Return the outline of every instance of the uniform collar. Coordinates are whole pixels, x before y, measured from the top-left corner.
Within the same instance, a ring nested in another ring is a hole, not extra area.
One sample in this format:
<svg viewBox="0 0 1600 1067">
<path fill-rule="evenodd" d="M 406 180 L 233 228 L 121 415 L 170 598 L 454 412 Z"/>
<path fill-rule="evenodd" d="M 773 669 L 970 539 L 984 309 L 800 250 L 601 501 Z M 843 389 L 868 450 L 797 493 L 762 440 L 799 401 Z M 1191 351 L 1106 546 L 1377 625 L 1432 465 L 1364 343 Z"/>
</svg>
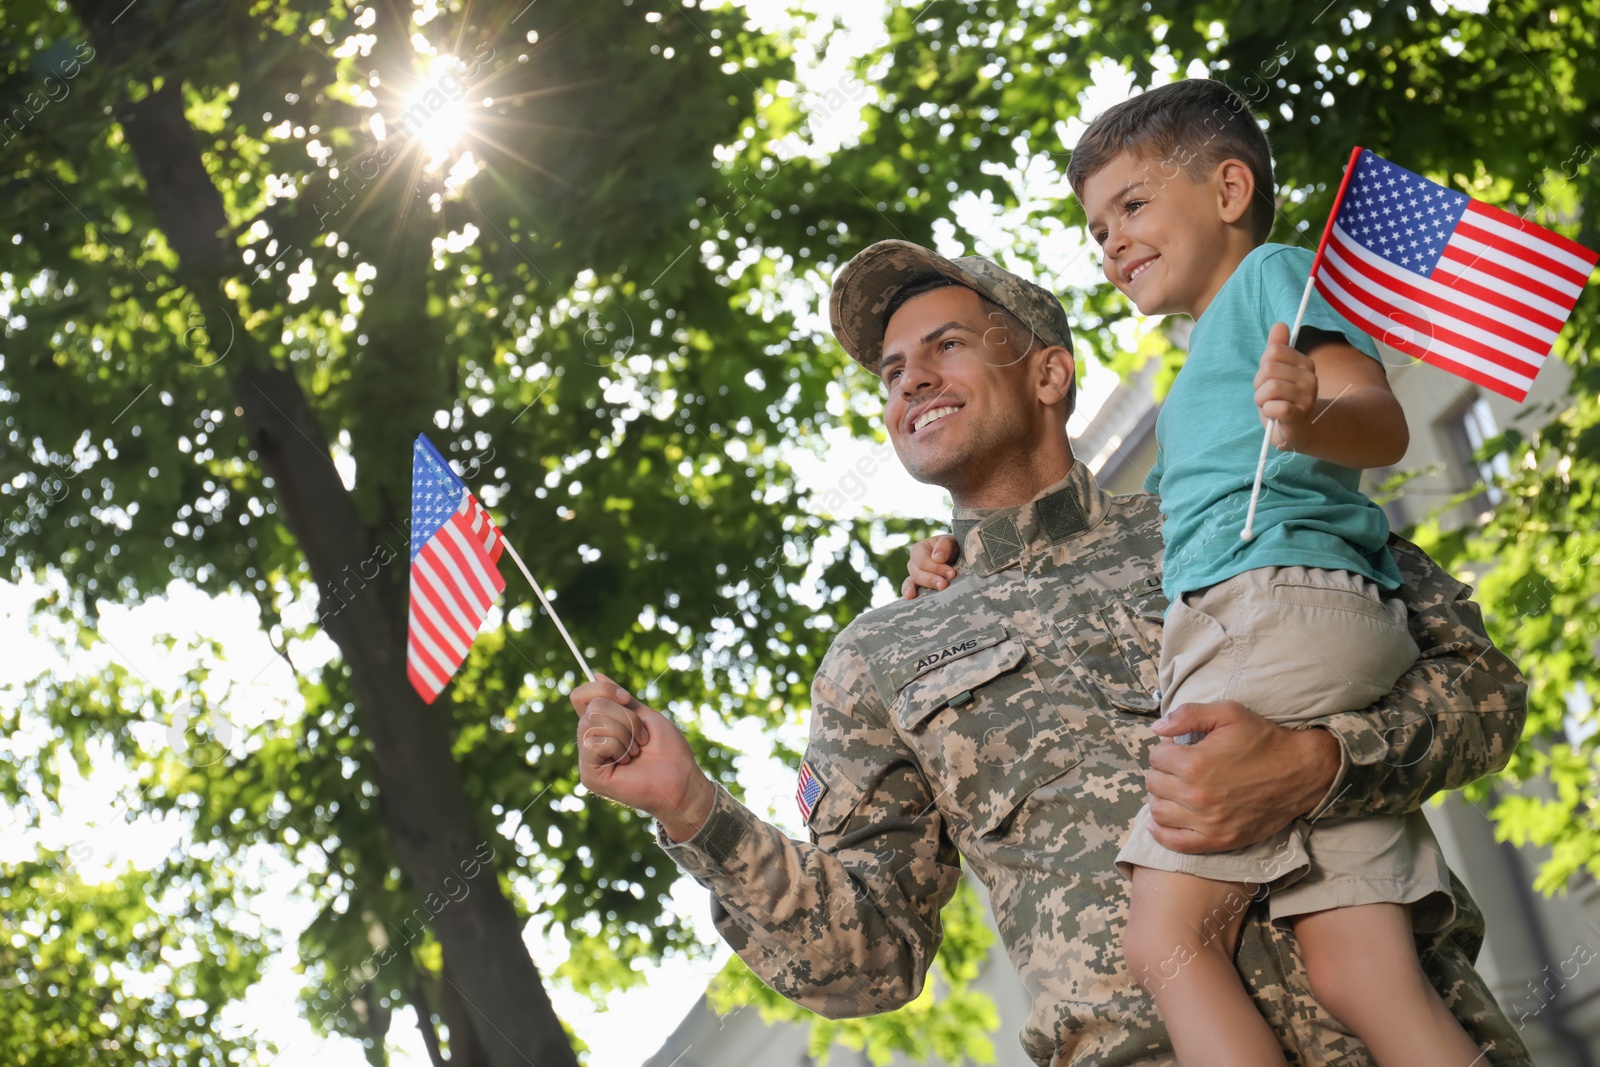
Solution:
<svg viewBox="0 0 1600 1067">
<path fill-rule="evenodd" d="M 1075 460 L 1068 474 L 1024 505 L 991 509 L 955 508 L 953 515 L 953 531 L 961 546 L 962 558 L 979 573 L 987 575 L 1019 561 L 1030 546 L 1041 547 L 1062 542 L 1097 525 L 1107 512 L 1108 498 L 1083 462 Z"/>
</svg>

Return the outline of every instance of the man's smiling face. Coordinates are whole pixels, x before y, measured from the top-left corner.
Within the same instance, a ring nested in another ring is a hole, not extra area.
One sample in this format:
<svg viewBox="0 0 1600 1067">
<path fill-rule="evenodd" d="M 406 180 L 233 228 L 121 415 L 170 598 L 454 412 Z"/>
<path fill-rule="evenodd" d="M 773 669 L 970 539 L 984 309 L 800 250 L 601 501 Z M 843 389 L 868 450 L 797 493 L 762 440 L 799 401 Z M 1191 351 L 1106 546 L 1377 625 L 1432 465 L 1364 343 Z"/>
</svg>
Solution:
<svg viewBox="0 0 1600 1067">
<path fill-rule="evenodd" d="M 886 390 L 885 418 L 889 436 L 903 465 L 919 481 L 945 486 L 959 498 L 968 485 L 986 478 L 1013 448 L 1026 448 L 1040 409 L 1026 369 L 1031 336 L 1016 337 L 1010 319 L 965 286 L 954 285 L 914 296 L 895 312 L 885 328 L 880 376 Z"/>
</svg>

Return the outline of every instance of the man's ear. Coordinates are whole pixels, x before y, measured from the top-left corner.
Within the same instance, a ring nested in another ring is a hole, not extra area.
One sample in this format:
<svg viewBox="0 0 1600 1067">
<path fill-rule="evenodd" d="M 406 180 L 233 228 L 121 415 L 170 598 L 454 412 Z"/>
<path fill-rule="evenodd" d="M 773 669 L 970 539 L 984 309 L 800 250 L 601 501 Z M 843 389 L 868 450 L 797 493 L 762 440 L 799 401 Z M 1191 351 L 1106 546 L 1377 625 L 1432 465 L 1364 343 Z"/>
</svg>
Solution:
<svg viewBox="0 0 1600 1067">
<path fill-rule="evenodd" d="M 1037 376 L 1038 398 L 1046 407 L 1065 402 L 1070 392 L 1076 371 L 1073 357 L 1069 350 L 1061 346 L 1052 346 L 1040 352 Z"/>
<path fill-rule="evenodd" d="M 1213 173 L 1221 219 L 1228 224 L 1238 223 L 1249 210 L 1255 190 L 1254 174 L 1249 166 L 1239 159 L 1230 158 L 1219 163 Z"/>
</svg>

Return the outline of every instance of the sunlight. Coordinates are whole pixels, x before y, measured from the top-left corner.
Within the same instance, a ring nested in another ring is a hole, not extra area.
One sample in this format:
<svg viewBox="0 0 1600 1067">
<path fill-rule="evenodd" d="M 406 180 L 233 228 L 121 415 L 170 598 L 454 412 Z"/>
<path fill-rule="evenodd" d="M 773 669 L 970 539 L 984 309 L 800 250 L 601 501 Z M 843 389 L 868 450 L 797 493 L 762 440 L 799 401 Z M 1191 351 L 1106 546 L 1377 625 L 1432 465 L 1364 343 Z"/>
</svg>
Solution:
<svg viewBox="0 0 1600 1067">
<path fill-rule="evenodd" d="M 459 99 L 446 102 L 436 113 L 430 116 L 416 133 L 430 157 L 447 156 L 460 146 L 468 132 L 468 110 Z"/>
<path fill-rule="evenodd" d="M 441 56 L 434 62 L 432 72 L 405 94 L 403 110 L 392 120 L 390 132 L 405 140 L 416 138 L 428 160 L 428 169 L 432 169 L 460 148 L 470 132 L 469 108 L 466 103 L 467 87 L 458 71 L 464 65 L 452 56 Z"/>
</svg>

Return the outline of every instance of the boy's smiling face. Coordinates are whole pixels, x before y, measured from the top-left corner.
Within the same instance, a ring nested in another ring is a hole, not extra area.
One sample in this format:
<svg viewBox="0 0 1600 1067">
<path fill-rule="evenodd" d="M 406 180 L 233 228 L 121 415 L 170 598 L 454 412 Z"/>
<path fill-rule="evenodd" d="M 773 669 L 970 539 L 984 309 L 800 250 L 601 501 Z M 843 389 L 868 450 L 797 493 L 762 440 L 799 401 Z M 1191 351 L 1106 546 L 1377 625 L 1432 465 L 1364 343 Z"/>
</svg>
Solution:
<svg viewBox="0 0 1600 1067">
<path fill-rule="evenodd" d="M 1240 246 L 1237 223 L 1243 212 L 1240 201 L 1247 206 L 1252 189 L 1237 190 L 1238 172 L 1249 170 L 1235 160 L 1222 163 L 1211 175 L 1196 180 L 1174 162 L 1124 151 L 1087 179 L 1081 189 L 1090 234 L 1102 250 L 1104 275 L 1145 315 L 1185 314 L 1198 318 L 1254 242 Z"/>
</svg>

